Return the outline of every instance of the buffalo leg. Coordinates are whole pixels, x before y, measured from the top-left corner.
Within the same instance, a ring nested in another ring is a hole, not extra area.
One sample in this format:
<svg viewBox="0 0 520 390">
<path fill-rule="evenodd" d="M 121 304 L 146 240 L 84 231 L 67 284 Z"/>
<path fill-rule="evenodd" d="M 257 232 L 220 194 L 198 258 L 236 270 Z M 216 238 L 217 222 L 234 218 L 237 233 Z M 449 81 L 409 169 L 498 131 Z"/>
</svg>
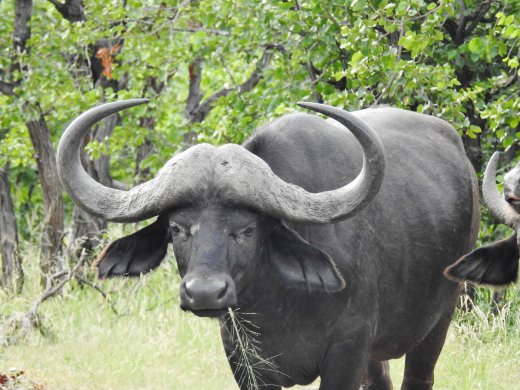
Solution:
<svg viewBox="0 0 520 390">
<path fill-rule="evenodd" d="M 434 369 L 444 343 L 451 320 L 453 310 L 449 310 L 439 321 L 426 338 L 413 349 L 406 354 L 405 363 L 405 372 L 401 390 L 432 390 L 434 379 Z"/>
<path fill-rule="evenodd" d="M 362 387 L 363 378 L 368 366 L 368 355 L 366 345 L 337 345 L 330 346 L 320 369 L 320 390 L 358 390 Z"/>
<path fill-rule="evenodd" d="M 390 376 L 389 366 L 388 361 L 370 361 L 367 368 L 367 371 L 363 380 L 363 390 L 392 390 L 393 388 Z"/>
</svg>

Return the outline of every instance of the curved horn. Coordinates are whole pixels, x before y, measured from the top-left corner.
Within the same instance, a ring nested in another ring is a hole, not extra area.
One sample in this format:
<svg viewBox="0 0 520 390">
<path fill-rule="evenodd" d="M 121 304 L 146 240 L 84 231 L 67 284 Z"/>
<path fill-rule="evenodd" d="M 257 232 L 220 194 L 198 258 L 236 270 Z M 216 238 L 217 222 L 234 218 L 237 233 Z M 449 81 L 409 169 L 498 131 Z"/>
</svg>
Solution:
<svg viewBox="0 0 520 390">
<path fill-rule="evenodd" d="M 294 222 L 315 223 L 331 223 L 346 219 L 358 212 L 372 200 L 379 190 L 383 180 L 385 168 L 385 157 L 384 148 L 377 134 L 365 123 L 351 114 L 337 108 L 317 103 L 299 103 L 300 106 L 322 113 L 340 122 L 352 132 L 360 143 L 363 149 L 363 166 L 358 176 L 350 183 L 338 189 L 316 193 L 311 193 L 298 186 L 286 182 L 274 174 L 268 165 L 258 157 L 244 150 L 241 152 L 236 145 L 227 145 L 220 147 L 223 152 L 228 149 L 232 161 L 226 161 L 225 172 L 222 176 L 226 183 L 226 187 L 232 190 L 239 199 L 245 200 L 251 206 L 269 215 Z M 256 177 L 255 182 L 251 182 L 251 177 Z"/>
<path fill-rule="evenodd" d="M 500 222 L 516 230 L 520 227 L 520 216 L 504 199 L 497 189 L 496 184 L 496 170 L 499 157 L 499 152 L 495 152 L 492 156 L 487 165 L 484 175 L 482 188 L 483 194 L 484 202 L 495 219 Z"/>
<path fill-rule="evenodd" d="M 133 99 L 104 104 L 93 108 L 80 115 L 66 129 L 59 143 L 57 154 L 57 163 L 58 173 L 62 184 L 74 201 L 87 211 L 111 221 L 122 222 L 137 222 L 158 215 L 164 209 L 173 205 L 183 195 L 178 185 L 184 177 L 171 177 L 172 165 L 183 165 L 184 157 L 197 154 L 200 148 L 188 154 L 174 158 L 158 174 L 154 179 L 135 187 L 128 191 L 123 191 L 104 186 L 97 182 L 87 174 L 80 161 L 80 148 L 81 142 L 91 126 L 102 119 L 121 110 L 148 102 L 148 99 Z"/>
</svg>

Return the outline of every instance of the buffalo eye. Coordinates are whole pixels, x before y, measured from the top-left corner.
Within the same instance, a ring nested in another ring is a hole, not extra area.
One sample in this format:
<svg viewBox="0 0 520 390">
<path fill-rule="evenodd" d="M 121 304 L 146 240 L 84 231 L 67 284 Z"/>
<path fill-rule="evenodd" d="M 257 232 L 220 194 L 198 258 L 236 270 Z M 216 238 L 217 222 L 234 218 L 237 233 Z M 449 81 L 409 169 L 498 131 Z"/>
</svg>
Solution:
<svg viewBox="0 0 520 390">
<path fill-rule="evenodd" d="M 179 226 L 175 225 L 171 227 L 171 232 L 173 237 L 177 237 L 181 232 L 181 228 Z"/>
<path fill-rule="evenodd" d="M 252 224 L 239 231 L 234 235 L 236 240 L 240 242 L 251 238 L 255 235 L 256 227 L 254 224 Z"/>
<path fill-rule="evenodd" d="M 180 225 L 173 222 L 170 222 L 170 230 L 172 239 L 176 239 L 180 238 L 184 240 L 188 238 L 190 235 L 189 229 L 186 228 Z"/>
<path fill-rule="evenodd" d="M 254 226 L 250 226 L 243 230 L 242 235 L 245 237 L 249 238 L 253 236 L 255 232 L 255 228 Z"/>
</svg>

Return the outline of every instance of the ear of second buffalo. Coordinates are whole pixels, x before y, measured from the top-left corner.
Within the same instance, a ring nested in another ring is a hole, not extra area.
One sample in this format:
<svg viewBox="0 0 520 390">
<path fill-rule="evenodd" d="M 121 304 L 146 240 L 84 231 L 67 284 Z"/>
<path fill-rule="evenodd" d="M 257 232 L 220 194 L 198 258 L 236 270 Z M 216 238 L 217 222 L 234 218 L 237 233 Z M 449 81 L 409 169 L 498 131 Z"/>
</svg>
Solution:
<svg viewBox="0 0 520 390">
<path fill-rule="evenodd" d="M 477 249 L 461 258 L 454 264 L 449 267 L 445 270 L 445 275 L 450 279 L 456 281 L 467 281 L 479 284 L 486 284 L 496 286 L 502 286 L 513 283 L 517 280 L 518 271 L 519 253 L 516 234 L 514 234 L 510 237 Z"/>
<path fill-rule="evenodd" d="M 157 221 L 142 229 L 128 236 L 118 239 L 107 246 L 98 257 L 94 265 L 98 267 L 98 277 L 102 279 L 114 276 L 137 276 L 148 272 L 157 267 L 165 257 L 169 240 L 169 232 L 167 226 L 159 218 Z"/>
<path fill-rule="evenodd" d="M 334 292 L 342 290 L 345 286 L 345 281 L 338 271 L 334 262 L 330 256 L 324 251 L 310 244 L 306 241 L 295 231 L 288 226 L 285 222 L 282 222 L 274 227 L 271 233 L 268 246 L 270 263 L 275 272 L 288 286 L 319 291 Z"/>
</svg>

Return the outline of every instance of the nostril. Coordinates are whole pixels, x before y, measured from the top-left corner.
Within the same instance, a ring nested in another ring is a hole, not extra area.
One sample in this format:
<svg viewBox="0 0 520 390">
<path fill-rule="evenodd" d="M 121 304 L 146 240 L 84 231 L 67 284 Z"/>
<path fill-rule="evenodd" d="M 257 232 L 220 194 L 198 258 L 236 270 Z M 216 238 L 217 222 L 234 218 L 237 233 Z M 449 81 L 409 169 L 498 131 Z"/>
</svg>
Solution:
<svg viewBox="0 0 520 390">
<path fill-rule="evenodd" d="M 182 285 L 182 289 L 183 289 L 185 294 L 188 298 L 192 300 L 193 299 L 192 294 L 191 294 L 186 282 L 185 281 Z"/>
<path fill-rule="evenodd" d="M 228 288 L 228 284 L 226 280 L 225 284 L 221 290 L 220 290 L 218 295 L 217 298 L 218 299 L 220 300 L 221 299 L 225 296 L 226 293 Z"/>
</svg>

